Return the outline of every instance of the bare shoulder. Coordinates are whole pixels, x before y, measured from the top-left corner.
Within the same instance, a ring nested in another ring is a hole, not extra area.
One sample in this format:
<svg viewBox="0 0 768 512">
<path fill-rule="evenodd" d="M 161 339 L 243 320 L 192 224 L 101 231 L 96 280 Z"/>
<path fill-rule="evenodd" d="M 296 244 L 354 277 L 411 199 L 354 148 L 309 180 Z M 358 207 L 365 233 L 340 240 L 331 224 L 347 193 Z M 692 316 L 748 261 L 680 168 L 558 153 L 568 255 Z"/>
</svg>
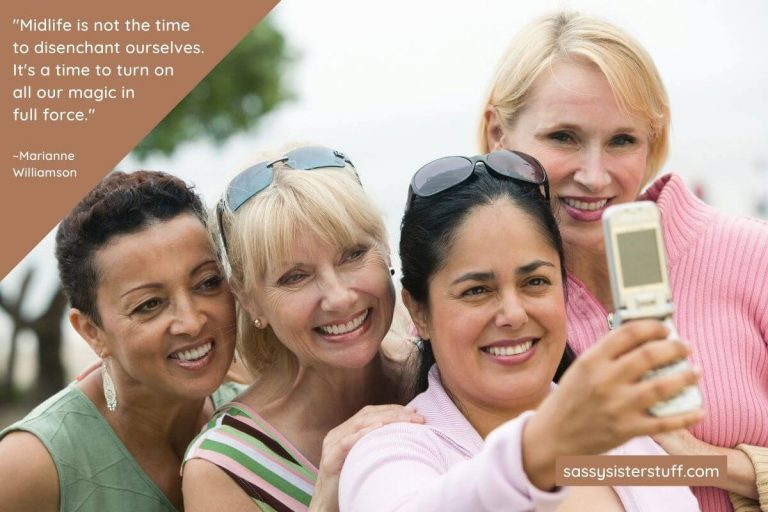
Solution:
<svg viewBox="0 0 768 512">
<path fill-rule="evenodd" d="M 252 511 L 257 511 L 261 509 L 230 476 L 213 463 L 203 459 L 191 459 L 184 464 L 182 482 L 184 508 L 185 512 L 229 512 L 233 510 Z"/>
<path fill-rule="evenodd" d="M 0 485 L 0 511 L 11 510 L 20 512 L 29 511 L 57 511 L 59 507 L 59 489 L 58 476 L 53 460 L 42 442 L 31 433 L 20 431 L 10 433 L 0 441 L 0 481 L 7 485 Z M 6 484 L 13 481 L 13 485 Z"/>
</svg>

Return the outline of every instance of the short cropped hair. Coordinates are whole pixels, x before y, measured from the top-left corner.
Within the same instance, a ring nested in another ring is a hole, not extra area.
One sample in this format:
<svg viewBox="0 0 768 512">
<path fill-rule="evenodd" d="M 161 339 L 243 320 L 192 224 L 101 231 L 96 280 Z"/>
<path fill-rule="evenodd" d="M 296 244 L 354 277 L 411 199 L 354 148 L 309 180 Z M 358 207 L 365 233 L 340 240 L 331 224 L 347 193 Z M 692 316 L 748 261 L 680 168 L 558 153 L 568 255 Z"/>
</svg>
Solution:
<svg viewBox="0 0 768 512">
<path fill-rule="evenodd" d="M 99 325 L 100 317 L 97 307 L 97 291 L 100 279 L 94 260 L 94 254 L 114 237 L 139 231 L 154 222 L 167 220 L 183 213 L 193 213 L 205 226 L 207 214 L 204 205 L 192 188 L 179 178 L 162 172 L 148 171 L 138 171 L 133 173 L 115 172 L 110 174 L 85 196 L 61 222 L 57 230 L 55 252 L 62 287 L 71 304 Z"/>
</svg>

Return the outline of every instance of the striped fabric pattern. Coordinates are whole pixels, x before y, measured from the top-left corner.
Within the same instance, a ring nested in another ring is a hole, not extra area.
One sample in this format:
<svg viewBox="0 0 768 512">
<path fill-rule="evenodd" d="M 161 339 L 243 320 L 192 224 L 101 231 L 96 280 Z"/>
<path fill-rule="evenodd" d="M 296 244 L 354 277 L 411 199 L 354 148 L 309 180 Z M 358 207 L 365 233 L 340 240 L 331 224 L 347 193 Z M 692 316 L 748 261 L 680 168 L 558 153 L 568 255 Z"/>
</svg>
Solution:
<svg viewBox="0 0 768 512">
<path fill-rule="evenodd" d="M 242 403 L 230 402 L 217 411 L 201 433 L 191 444 L 184 458 L 185 462 L 194 458 L 204 459 L 215 464 L 224 471 L 265 511 L 307 511 L 311 500 L 318 470 L 283 436 L 252 409 Z"/>
</svg>

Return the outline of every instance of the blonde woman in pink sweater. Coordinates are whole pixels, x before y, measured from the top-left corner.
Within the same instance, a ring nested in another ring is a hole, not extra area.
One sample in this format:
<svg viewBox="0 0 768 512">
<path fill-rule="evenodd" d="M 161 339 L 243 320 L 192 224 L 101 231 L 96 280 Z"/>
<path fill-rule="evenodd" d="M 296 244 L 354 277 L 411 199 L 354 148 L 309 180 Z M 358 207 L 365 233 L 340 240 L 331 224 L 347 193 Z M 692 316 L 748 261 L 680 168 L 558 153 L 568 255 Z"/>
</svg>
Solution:
<svg viewBox="0 0 768 512">
<path fill-rule="evenodd" d="M 676 306 L 675 323 L 682 338 L 691 342 L 692 361 L 703 370 L 700 385 L 708 416 L 690 430 L 655 437 L 669 453 L 728 455 L 728 480 L 724 488 L 693 488 L 704 512 L 768 508 L 768 429 L 768 227 L 764 222 L 721 214 L 697 199 L 676 175 L 663 176 L 640 193 L 660 169 L 667 155 L 670 116 L 667 96 L 653 62 L 641 46 L 620 29 L 600 19 L 569 13 L 558 13 L 531 23 L 516 36 L 501 60 L 487 97 L 479 134 L 482 153 L 505 148 L 525 151 L 539 159 L 549 174 L 553 197 L 552 204 L 564 238 L 568 267 L 568 341 L 576 353 L 582 353 L 609 330 L 608 316 L 612 302 L 603 241 L 601 214 L 610 205 L 642 199 L 655 201 L 661 210 L 673 298 Z"/>
</svg>

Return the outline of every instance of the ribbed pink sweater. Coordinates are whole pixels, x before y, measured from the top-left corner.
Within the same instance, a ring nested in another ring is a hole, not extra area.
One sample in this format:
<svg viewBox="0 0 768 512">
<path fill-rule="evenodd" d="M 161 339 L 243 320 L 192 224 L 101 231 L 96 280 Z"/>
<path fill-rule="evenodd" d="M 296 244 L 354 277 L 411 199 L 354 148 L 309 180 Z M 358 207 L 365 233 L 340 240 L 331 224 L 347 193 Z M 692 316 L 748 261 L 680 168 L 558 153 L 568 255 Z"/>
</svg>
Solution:
<svg viewBox="0 0 768 512">
<path fill-rule="evenodd" d="M 706 418 L 691 430 L 696 437 L 713 445 L 732 448 L 741 443 L 768 447 L 768 224 L 760 220 L 723 214 L 706 205 L 689 192 L 678 176 L 666 175 L 658 179 L 641 198 L 656 202 L 661 212 L 675 312 L 674 320 L 680 336 L 691 344 L 691 361 L 703 370 L 700 385 L 707 412 Z M 569 275 L 568 296 L 569 344 L 579 354 L 608 331 L 605 309 L 577 278 Z M 694 492 L 704 512 L 733 510 L 726 491 L 708 487 L 697 487 Z"/>
</svg>

